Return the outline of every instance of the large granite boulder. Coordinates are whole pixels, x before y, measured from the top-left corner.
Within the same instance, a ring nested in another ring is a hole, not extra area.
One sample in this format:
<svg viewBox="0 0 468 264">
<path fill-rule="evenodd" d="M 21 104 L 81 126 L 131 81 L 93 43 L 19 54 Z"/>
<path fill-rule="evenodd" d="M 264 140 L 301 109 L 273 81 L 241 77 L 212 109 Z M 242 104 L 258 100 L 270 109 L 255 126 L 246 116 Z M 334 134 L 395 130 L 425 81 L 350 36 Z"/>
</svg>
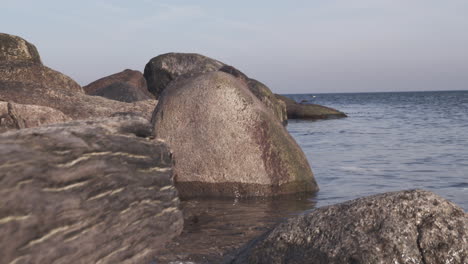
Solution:
<svg viewBox="0 0 468 264">
<path fill-rule="evenodd" d="M 123 116 L 95 121 L 77 121 L 55 125 L 7 132 L 0 135 L 0 233 L 1 263 L 150 263 L 159 249 L 163 248 L 166 243 L 181 232 L 183 225 L 182 214 L 178 208 L 179 200 L 173 184 L 172 159 L 170 151 L 164 143 L 147 138 L 152 134 L 151 125 L 144 118 Z"/>
<path fill-rule="evenodd" d="M 25 105 L 8 102 L 0 101 L 0 133 L 6 130 L 27 128 L 50 124 L 66 122 L 72 119 L 61 112 L 55 109 L 48 107 L 33 105 Z"/>
<path fill-rule="evenodd" d="M 274 264 L 283 263 L 351 264 L 358 263 L 365 264 L 384 263 L 417 264 L 463 264 L 468 263 L 468 216 L 463 210 L 452 203 L 430 192 L 419 190 L 411 190 L 371 196 L 339 204 L 316 209 L 310 213 L 293 218 L 275 228 L 247 245 L 231 263 L 270 263 Z"/>
<path fill-rule="evenodd" d="M 10 62 L 25 62 L 33 64 L 42 64 L 39 54 L 35 46 L 23 39 L 19 37 L 3 33 L 0 33 L 0 63 L 7 61 Z"/>
<path fill-rule="evenodd" d="M 62 112 L 73 119 L 81 119 L 107 117 L 117 112 L 131 112 L 138 113 L 149 119 L 154 108 L 157 102 L 154 100 L 148 100 L 132 103 L 118 102 L 100 97 L 86 95 L 80 85 L 69 77 L 63 74 L 43 66 L 40 61 L 36 61 L 33 55 L 31 60 L 21 59 L 13 56 L 0 55 L 4 59 L 0 60 L 0 100 L 23 104 L 35 105 L 49 107 L 56 109 Z M 15 47 L 23 44 L 2 46 L 1 54 L 16 54 Z M 3 42 L 7 39 L 21 43 L 25 40 L 18 37 L 5 34 L 1 34 Z M 26 47 L 33 47 L 32 50 L 36 50 L 32 44 L 25 42 Z"/>
<path fill-rule="evenodd" d="M 254 94 L 261 101 L 274 113 L 281 122 L 287 123 L 286 108 L 284 103 L 277 99 L 267 86 L 253 79 L 251 79 L 239 70 L 214 59 L 199 54 L 187 53 L 166 53 L 158 56 L 150 60 L 145 67 L 144 74 L 148 84 L 149 90 L 157 99 L 171 82 L 179 78 L 189 78 L 204 73 L 218 71 L 229 73 L 247 84 L 248 87 Z"/>
<path fill-rule="evenodd" d="M 161 96 L 152 118 L 156 137 L 164 140 L 171 148 L 177 161 L 174 168 L 177 187 L 182 197 L 205 196 L 245 197 L 250 196 L 263 196 L 316 191 L 318 188 L 304 153 L 278 120 L 252 93 L 242 81 L 226 73 L 217 71 L 175 81 L 169 85 Z"/>
<path fill-rule="evenodd" d="M 281 95 L 275 94 L 276 98 L 281 101 L 285 103 L 286 106 L 287 116 L 288 119 L 307 119 L 312 120 L 323 119 L 327 119 L 347 117 L 348 116 L 344 113 L 332 108 L 315 104 L 308 104 L 298 103 L 294 100 L 288 97 Z"/>
<path fill-rule="evenodd" d="M 146 81 L 142 73 L 134 70 L 127 69 L 123 71 L 109 76 L 104 77 L 85 86 L 83 88 L 88 95 L 95 95 L 104 97 L 110 99 L 125 102 L 132 102 L 151 99 L 155 97 L 148 91 Z"/>
</svg>

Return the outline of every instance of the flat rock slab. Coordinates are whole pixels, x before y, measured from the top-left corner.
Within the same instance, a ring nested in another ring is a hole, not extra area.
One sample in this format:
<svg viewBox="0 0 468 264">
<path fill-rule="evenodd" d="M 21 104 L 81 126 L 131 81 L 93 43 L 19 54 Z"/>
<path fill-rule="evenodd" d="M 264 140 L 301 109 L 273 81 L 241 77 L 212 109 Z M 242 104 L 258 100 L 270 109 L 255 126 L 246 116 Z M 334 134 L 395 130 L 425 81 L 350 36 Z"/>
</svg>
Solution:
<svg viewBox="0 0 468 264">
<path fill-rule="evenodd" d="M 121 116 L 97 121 L 71 122 L 57 125 L 7 132 L 0 135 L 0 233 L 1 263 L 150 263 L 157 251 L 182 231 L 183 223 L 182 214 L 178 208 L 179 200 L 173 184 L 172 155 L 165 144 L 148 138 L 151 134 L 151 127 L 145 119 L 137 117 Z"/>
<path fill-rule="evenodd" d="M 320 208 L 308 214 L 293 218 L 245 246 L 231 263 L 280 263 L 355 264 L 372 264 L 376 263 L 389 264 L 397 263 L 404 264 L 463 264 L 468 263 L 468 216 L 463 210 L 452 203 L 430 192 L 419 190 L 412 190 L 375 195 L 339 204 Z"/>
<path fill-rule="evenodd" d="M 26 105 L 0 101 L 0 132 L 3 132 L 7 130 L 27 128 L 50 124 L 71 121 L 71 118 L 70 118 L 61 112 L 55 109 L 48 107 L 33 105 Z"/>
</svg>

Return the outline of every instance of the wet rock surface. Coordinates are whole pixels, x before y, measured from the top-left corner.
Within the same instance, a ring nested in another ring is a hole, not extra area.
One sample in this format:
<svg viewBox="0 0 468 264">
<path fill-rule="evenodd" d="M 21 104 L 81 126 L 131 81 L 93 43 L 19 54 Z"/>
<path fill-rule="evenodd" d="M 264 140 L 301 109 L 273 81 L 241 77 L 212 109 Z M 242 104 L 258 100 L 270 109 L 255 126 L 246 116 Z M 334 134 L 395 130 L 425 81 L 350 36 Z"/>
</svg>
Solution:
<svg viewBox="0 0 468 264">
<path fill-rule="evenodd" d="M 127 69 L 124 71 L 104 77 L 83 87 L 84 91 L 89 95 L 95 95 L 104 97 L 110 99 L 125 102 L 132 102 L 151 99 L 155 98 L 148 90 L 145 78 L 141 72 L 133 70 Z"/>
<path fill-rule="evenodd" d="M 179 78 L 188 78 L 205 73 L 218 71 L 225 72 L 235 77 L 246 84 L 247 86 L 258 99 L 267 106 L 282 123 L 287 123 L 286 106 L 282 101 L 278 100 L 267 86 L 260 82 L 249 77 L 237 69 L 221 62 L 199 54 L 189 53 L 168 53 L 157 56 L 149 61 L 145 68 L 144 75 L 148 82 L 148 89 L 158 98 L 170 83 Z"/>
<path fill-rule="evenodd" d="M 152 119 L 156 137 L 163 139 L 173 150 L 176 161 L 175 170 L 177 187 L 182 197 L 210 196 L 231 197 L 264 196 L 316 191 L 318 188 L 304 153 L 278 120 L 274 116 L 252 93 L 242 81 L 228 74 L 221 72 L 211 72 L 191 78 L 180 79 L 170 84 L 161 97 Z"/>
<path fill-rule="evenodd" d="M 322 119 L 339 118 L 346 117 L 348 116 L 344 113 L 332 108 L 315 104 L 298 103 L 292 99 L 282 95 L 275 94 L 276 98 L 280 100 L 286 104 L 287 118 L 290 119 L 306 119 L 313 120 Z"/>
<path fill-rule="evenodd" d="M 18 129 L 27 128 L 50 124 L 66 122 L 72 119 L 61 112 L 55 109 L 47 107 L 34 105 L 26 105 L 18 104 L 7 102 L 0 101 L 0 133 L 12 129 Z"/>
<path fill-rule="evenodd" d="M 182 214 L 178 208 L 179 200 L 173 182 L 171 153 L 165 144 L 148 138 L 151 133 L 151 127 L 145 119 L 132 116 L 121 116 L 95 121 L 76 121 L 57 125 L 7 132 L 0 135 L 0 230 L 1 263 L 149 263 L 159 249 L 163 248 L 166 243 L 181 232 L 183 224 Z"/>
<path fill-rule="evenodd" d="M 408 264 L 412 263 L 431 264 L 455 263 L 459 264 L 468 263 L 468 216 L 463 210 L 452 203 L 430 192 L 419 190 L 410 190 L 383 194 L 366 197 L 343 203 L 317 209 L 307 214 L 293 218 L 282 224 L 246 245 L 233 260 L 227 260 L 228 263 L 361 263 L 397 263 Z"/>
</svg>

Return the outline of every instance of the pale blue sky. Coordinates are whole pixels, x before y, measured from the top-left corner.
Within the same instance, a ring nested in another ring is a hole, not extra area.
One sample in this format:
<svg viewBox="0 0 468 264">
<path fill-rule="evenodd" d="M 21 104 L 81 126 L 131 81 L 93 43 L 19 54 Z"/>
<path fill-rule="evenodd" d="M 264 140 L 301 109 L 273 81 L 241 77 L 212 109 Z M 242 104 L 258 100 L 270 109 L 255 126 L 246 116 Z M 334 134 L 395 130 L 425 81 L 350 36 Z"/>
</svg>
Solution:
<svg viewBox="0 0 468 264">
<path fill-rule="evenodd" d="M 137 0 L 133 1 L 87 0 L 78 1 L 52 0 L 1 0 L 0 32 L 18 35 L 25 38 L 37 46 L 45 64 L 70 76 L 83 85 L 102 77 L 129 68 L 142 71 L 146 63 L 154 56 L 169 52 L 196 52 L 215 58 L 238 68 L 250 76 L 267 84 L 274 92 L 283 93 L 353 92 L 368 91 L 448 90 L 468 90 L 468 0 L 327 0 L 292 1 L 217 1 L 207 0 L 191 1 Z"/>
</svg>

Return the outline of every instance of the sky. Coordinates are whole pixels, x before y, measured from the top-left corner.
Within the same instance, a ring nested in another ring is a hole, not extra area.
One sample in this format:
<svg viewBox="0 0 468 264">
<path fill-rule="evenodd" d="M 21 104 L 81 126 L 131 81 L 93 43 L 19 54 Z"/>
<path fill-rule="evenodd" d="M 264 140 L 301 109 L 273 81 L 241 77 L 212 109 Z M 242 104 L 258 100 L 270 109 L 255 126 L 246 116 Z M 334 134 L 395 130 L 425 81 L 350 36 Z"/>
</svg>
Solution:
<svg viewBox="0 0 468 264">
<path fill-rule="evenodd" d="M 446 90 L 468 90 L 468 0 L 340 0 L 276 1 L 252 0 L 248 1 L 180 0 L 91 0 L 72 1 L 62 0 L 0 0 L 0 32 L 21 36 L 37 46 L 44 64 L 70 76 L 82 85 L 128 68 L 143 71 L 145 65 L 152 57 L 169 52 L 195 52 L 214 58 L 239 69 L 249 76 L 266 84 L 276 93 L 317 93 Z"/>
</svg>

